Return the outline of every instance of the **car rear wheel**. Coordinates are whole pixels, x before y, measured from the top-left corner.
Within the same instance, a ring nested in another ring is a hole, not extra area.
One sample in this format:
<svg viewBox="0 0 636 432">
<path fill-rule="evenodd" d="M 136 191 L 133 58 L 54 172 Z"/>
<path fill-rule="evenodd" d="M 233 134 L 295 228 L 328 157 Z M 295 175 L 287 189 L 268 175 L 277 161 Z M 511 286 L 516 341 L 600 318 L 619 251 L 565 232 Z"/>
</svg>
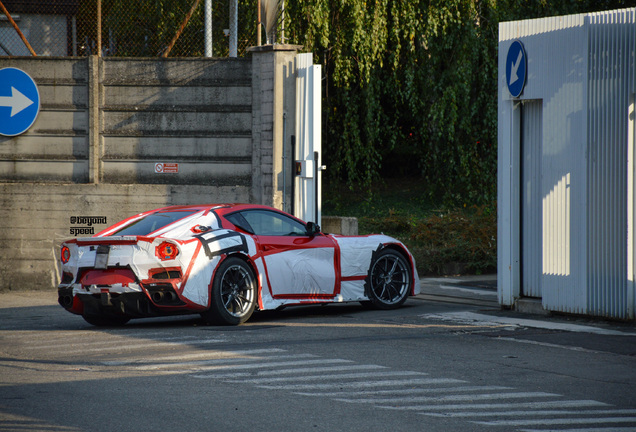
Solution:
<svg viewBox="0 0 636 432">
<path fill-rule="evenodd" d="M 113 327 L 122 326 L 126 324 L 130 319 L 130 318 L 126 316 L 114 315 L 82 315 L 85 321 L 92 325 L 96 326 L 105 327 Z"/>
<path fill-rule="evenodd" d="M 387 310 L 396 308 L 402 305 L 408 296 L 412 283 L 411 270 L 407 260 L 402 254 L 393 249 L 384 249 L 377 253 L 372 262 L 367 279 L 366 291 L 370 301 L 371 305 L 377 308 Z"/>
<path fill-rule="evenodd" d="M 210 309 L 202 314 L 203 318 L 210 323 L 225 325 L 239 325 L 248 320 L 254 311 L 256 303 L 256 280 L 252 270 L 246 262 L 236 257 L 230 257 L 221 263 L 216 272 L 212 283 Z"/>
</svg>

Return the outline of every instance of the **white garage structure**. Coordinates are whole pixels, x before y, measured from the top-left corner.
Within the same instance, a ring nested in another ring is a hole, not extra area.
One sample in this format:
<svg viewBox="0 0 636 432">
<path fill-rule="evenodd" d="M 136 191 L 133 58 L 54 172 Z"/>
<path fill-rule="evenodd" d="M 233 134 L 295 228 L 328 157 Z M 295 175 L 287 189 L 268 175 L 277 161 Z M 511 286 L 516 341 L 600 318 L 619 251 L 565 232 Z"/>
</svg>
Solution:
<svg viewBox="0 0 636 432">
<path fill-rule="evenodd" d="M 636 145 L 635 141 L 636 43 L 636 8 L 612 11 L 501 23 L 499 29 L 498 144 L 498 295 L 501 306 L 517 307 L 529 303 L 540 304 L 544 310 L 634 320 L 636 296 Z"/>
</svg>

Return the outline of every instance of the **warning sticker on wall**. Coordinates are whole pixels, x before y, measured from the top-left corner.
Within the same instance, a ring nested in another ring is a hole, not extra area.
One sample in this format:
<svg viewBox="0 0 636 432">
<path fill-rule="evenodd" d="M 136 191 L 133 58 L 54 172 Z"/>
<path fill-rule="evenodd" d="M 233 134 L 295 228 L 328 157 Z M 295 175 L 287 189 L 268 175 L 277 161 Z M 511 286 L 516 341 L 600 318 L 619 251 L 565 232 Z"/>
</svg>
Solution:
<svg viewBox="0 0 636 432">
<path fill-rule="evenodd" d="M 155 166 L 155 173 L 161 174 L 168 173 L 178 173 L 179 171 L 179 164 L 177 163 L 156 163 Z"/>
</svg>

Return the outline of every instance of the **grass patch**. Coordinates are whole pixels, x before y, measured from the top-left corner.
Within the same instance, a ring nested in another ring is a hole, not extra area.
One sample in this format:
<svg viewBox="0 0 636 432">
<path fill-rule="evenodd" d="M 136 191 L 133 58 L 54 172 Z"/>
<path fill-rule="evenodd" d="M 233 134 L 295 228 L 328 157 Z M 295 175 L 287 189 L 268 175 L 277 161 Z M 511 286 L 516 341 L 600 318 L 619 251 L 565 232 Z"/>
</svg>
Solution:
<svg viewBox="0 0 636 432">
<path fill-rule="evenodd" d="M 359 234 L 383 233 L 399 239 L 407 246 L 415 258 L 420 275 L 478 274 L 496 272 L 496 222 L 496 206 L 464 206 L 460 208 L 447 208 L 430 202 L 421 181 L 409 179 L 385 180 L 382 184 L 374 185 L 371 191 L 351 190 L 345 186 L 326 184 L 323 188 L 323 211 L 325 215 L 358 217 Z"/>
</svg>

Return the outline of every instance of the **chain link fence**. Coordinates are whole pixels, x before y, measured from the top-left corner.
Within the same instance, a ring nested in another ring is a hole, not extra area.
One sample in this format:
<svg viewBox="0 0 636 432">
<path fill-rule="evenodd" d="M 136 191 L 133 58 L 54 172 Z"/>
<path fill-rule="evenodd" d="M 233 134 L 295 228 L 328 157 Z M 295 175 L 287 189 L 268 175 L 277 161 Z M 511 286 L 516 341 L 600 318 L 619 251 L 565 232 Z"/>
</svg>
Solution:
<svg viewBox="0 0 636 432">
<path fill-rule="evenodd" d="M 123 57 L 199 57 L 205 55 L 205 24 L 206 0 L 101 0 L 101 55 Z M 0 56 L 32 56 L 29 45 L 37 56 L 86 56 L 98 53 L 99 0 L 0 0 L 5 10 L 0 10 Z M 233 0 L 211 0 L 212 57 L 228 57 L 230 47 L 230 7 Z M 258 16 L 256 0 L 238 0 L 237 29 L 237 56 L 244 56 L 248 47 L 257 45 L 256 37 Z"/>
</svg>

